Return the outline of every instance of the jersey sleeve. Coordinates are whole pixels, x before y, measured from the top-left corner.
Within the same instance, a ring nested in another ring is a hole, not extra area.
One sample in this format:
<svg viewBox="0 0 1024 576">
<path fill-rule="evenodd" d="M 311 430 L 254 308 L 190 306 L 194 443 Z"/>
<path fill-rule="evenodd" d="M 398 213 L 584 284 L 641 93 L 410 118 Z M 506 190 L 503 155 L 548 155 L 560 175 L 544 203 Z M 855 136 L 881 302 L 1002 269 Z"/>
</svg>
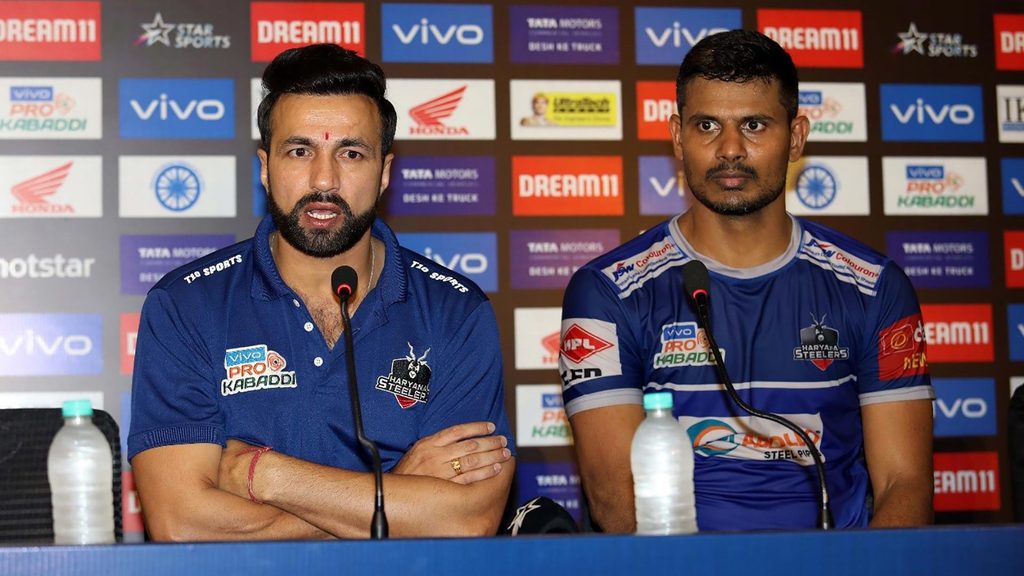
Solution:
<svg viewBox="0 0 1024 576">
<path fill-rule="evenodd" d="M 439 335 L 438 339 L 447 343 L 440 351 L 434 365 L 438 367 L 434 372 L 442 380 L 436 384 L 437 396 L 432 395 L 427 405 L 427 413 L 421 425 L 420 437 L 430 435 L 453 425 L 476 421 L 487 421 L 495 423 L 495 434 L 507 437 L 509 450 L 515 455 L 515 447 L 504 403 L 503 368 L 496 320 L 490 302 L 485 300 L 473 310 L 453 333 Z"/>
<path fill-rule="evenodd" d="M 566 415 L 570 416 L 589 409 L 626 404 L 641 404 L 645 374 L 638 345 L 631 328 L 630 317 L 619 295 L 597 270 L 582 267 L 572 278 L 564 294 L 562 313 L 559 365 Z"/>
<path fill-rule="evenodd" d="M 184 319 L 166 291 L 155 288 L 146 298 L 141 315 L 137 339 L 132 388 L 132 413 L 128 445 L 128 459 L 147 449 L 167 445 L 201 443 L 225 444 L 224 424 L 216 396 L 218 386 L 212 380 L 213 370 L 207 348 L 201 344 L 202 327 L 193 325 Z"/>
<path fill-rule="evenodd" d="M 889 261 L 880 277 L 878 290 L 873 309 L 868 315 L 867 330 L 858 378 L 859 399 L 861 406 L 876 403 L 935 398 L 927 366 L 925 333 L 919 303 L 909 279 L 895 263 Z"/>
</svg>

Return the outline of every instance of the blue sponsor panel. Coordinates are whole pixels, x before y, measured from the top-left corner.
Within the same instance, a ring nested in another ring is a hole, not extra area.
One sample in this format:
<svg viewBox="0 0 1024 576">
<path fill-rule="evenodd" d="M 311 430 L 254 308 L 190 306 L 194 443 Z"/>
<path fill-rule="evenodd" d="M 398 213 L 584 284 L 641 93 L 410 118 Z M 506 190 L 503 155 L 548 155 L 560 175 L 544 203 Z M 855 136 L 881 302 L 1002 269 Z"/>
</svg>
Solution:
<svg viewBox="0 0 1024 576">
<path fill-rule="evenodd" d="M 121 261 L 121 293 L 143 295 L 168 272 L 228 245 L 234 243 L 234 235 L 125 235 L 120 238 Z"/>
<path fill-rule="evenodd" d="M 725 31 L 742 28 L 742 17 L 740 9 L 729 8 L 717 9 L 636 7 L 635 15 L 636 60 L 638 64 L 664 64 L 678 66 L 693 45 L 708 35 Z"/>
<path fill-rule="evenodd" d="M 496 210 L 496 177 L 495 160 L 493 156 L 397 156 L 392 165 L 389 187 L 385 195 L 388 206 L 388 215 L 401 216 L 415 216 L 494 215 Z"/>
<path fill-rule="evenodd" d="M 618 9 L 613 7 L 581 6 L 531 6 L 509 6 L 510 46 L 510 60 L 517 63 L 568 64 L 616 64 L 620 62 Z"/>
<path fill-rule="evenodd" d="M 79 374 L 100 374 L 103 369 L 102 322 L 100 314 L 48 314 L 14 313 L 0 315 L 0 376 L 72 375 Z"/>
<path fill-rule="evenodd" d="M 620 242 L 619 231 L 612 229 L 574 229 L 570 230 L 510 230 L 509 240 L 511 257 L 509 262 L 512 289 L 564 289 L 573 273 L 589 261 L 617 246 Z"/>
<path fill-rule="evenodd" d="M 580 478 L 574 462 L 518 462 L 516 466 L 516 476 L 518 480 L 518 504 L 524 503 L 534 498 L 543 496 L 549 498 L 564 507 L 576 522 L 580 524 L 582 495 L 580 485 Z"/>
<path fill-rule="evenodd" d="M 254 155 L 252 165 L 252 176 L 253 174 L 252 187 L 253 215 L 261 218 L 267 213 L 267 190 L 263 185 L 261 179 L 261 164 L 258 156 Z"/>
<path fill-rule="evenodd" d="M 675 158 L 671 156 L 640 156 L 638 160 L 639 164 L 639 179 L 640 215 L 672 215 L 682 213 L 689 205 L 689 199 L 685 191 L 682 172 Z"/>
<path fill-rule="evenodd" d="M 993 378 L 934 378 L 932 382 L 937 397 L 933 403 L 934 421 L 934 433 L 935 437 L 960 436 L 987 436 L 996 434 L 996 414 L 995 383 Z"/>
<path fill-rule="evenodd" d="M 496 292 L 498 288 L 498 277 L 497 242 L 495 233 L 399 233 L 398 237 L 400 244 L 423 255 L 430 261 L 438 263 L 465 276 L 477 284 L 484 292 Z"/>
<path fill-rule="evenodd" d="M 1003 213 L 1008 214 L 1024 214 L 1024 158 L 1001 158 L 1002 193 L 1003 199 Z"/>
<path fill-rule="evenodd" d="M 1024 361 L 1024 304 L 1009 304 L 1007 309 L 1008 311 L 1008 333 L 1010 361 Z"/>
<path fill-rule="evenodd" d="M 991 283 L 988 234 L 984 232 L 892 231 L 886 233 L 887 243 L 887 254 L 899 264 L 916 288 L 978 288 L 989 287 Z"/>
<path fill-rule="evenodd" d="M 493 62 L 493 36 L 492 9 L 491 5 L 475 4 L 383 4 L 381 8 L 382 30 L 382 60 L 386 62 L 459 62 L 488 63 Z"/>
<path fill-rule="evenodd" d="M 905 84 L 881 84 L 882 137 L 884 141 L 972 142 L 982 142 L 984 138 L 984 124 L 981 86 L 974 85 Z"/>
<path fill-rule="evenodd" d="M 119 81 L 120 136 L 124 139 L 231 139 L 235 137 L 234 108 L 234 79 L 163 78 L 159 79 L 127 78 Z"/>
</svg>

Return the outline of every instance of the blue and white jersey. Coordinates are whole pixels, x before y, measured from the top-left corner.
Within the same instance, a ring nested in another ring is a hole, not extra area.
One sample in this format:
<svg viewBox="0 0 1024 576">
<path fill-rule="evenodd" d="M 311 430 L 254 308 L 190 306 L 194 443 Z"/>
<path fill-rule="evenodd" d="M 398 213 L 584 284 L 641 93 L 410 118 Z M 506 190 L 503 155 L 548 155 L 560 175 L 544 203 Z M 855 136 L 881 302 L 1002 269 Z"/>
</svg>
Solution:
<svg viewBox="0 0 1024 576">
<path fill-rule="evenodd" d="M 274 227 L 269 216 L 262 221 L 254 237 L 211 254 L 167 274 L 148 294 L 141 316 L 136 350 L 128 458 L 153 447 L 191 443 L 224 444 L 229 437 L 272 448 L 310 462 L 359 471 L 370 471 L 370 458 L 355 437 L 347 375 L 345 346 L 340 342 L 330 350 L 302 299 L 282 281 L 269 250 L 268 238 Z M 389 470 L 418 439 L 459 423 L 490 420 L 513 447 L 504 404 L 502 364 L 495 317 L 488 299 L 470 280 L 400 246 L 388 226 L 377 220 L 371 233 L 385 244 L 386 260 L 378 282 L 351 318 L 359 392 L 366 435 L 378 443 L 385 470 Z"/>
<path fill-rule="evenodd" d="M 752 269 L 734 269 L 695 253 L 672 219 L 587 264 L 574 275 L 564 296 L 560 366 L 567 415 L 605 406 L 642 403 L 643 392 L 670 390 L 674 395 L 674 412 L 694 445 L 698 527 L 703 530 L 814 528 L 819 495 L 813 461 L 807 448 L 791 431 L 770 421 L 751 417 L 733 404 L 717 376 L 704 332 L 698 325 L 696 311 L 684 292 L 681 267 L 693 257 L 705 262 L 710 272 L 710 315 L 713 334 L 738 393 L 755 408 L 781 414 L 800 426 L 823 453 L 836 527 L 866 526 L 869 519 L 870 482 L 863 458 L 861 406 L 873 403 L 934 398 L 926 366 L 924 334 L 918 302 L 907 277 L 892 261 L 861 244 L 821 225 L 794 218 L 789 248 L 777 259 Z"/>
</svg>

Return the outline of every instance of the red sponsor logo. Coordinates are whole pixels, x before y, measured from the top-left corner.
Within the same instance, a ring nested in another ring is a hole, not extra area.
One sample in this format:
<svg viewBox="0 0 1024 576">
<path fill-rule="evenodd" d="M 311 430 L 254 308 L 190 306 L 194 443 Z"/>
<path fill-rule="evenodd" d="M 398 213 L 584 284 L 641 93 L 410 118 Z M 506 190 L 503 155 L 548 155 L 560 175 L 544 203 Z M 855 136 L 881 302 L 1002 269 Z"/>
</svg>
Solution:
<svg viewBox="0 0 1024 576">
<path fill-rule="evenodd" d="M 63 2 L 53 1 L 24 1 L 20 2 L 0 2 L 0 60 L 33 61 L 97 61 L 101 59 L 101 18 L 100 1 Z"/>
<path fill-rule="evenodd" d="M 141 506 L 137 490 L 135 486 L 133 473 L 130 469 L 122 472 L 122 526 L 124 534 L 143 534 L 144 530 Z"/>
<path fill-rule="evenodd" d="M 1007 287 L 1024 287 L 1024 231 L 1004 231 L 1006 281 Z"/>
<path fill-rule="evenodd" d="M 119 340 L 120 356 L 120 372 L 123 374 L 132 374 L 134 362 L 136 342 L 140 318 L 140 313 L 123 313 L 120 317 L 120 336 Z"/>
<path fill-rule="evenodd" d="M 878 356 L 880 380 L 893 380 L 899 378 L 927 373 L 926 341 L 924 326 L 920 314 L 915 314 L 898 320 L 882 330 L 879 336 L 879 351 Z"/>
<path fill-rule="evenodd" d="M 69 214 L 74 213 L 75 209 L 72 205 L 64 203 L 54 203 L 49 200 L 61 187 L 66 179 L 74 163 L 68 162 L 48 171 L 16 184 L 11 189 L 11 193 L 18 202 L 11 209 L 12 213 L 28 213 Z"/>
<path fill-rule="evenodd" d="M 941 511 L 998 510 L 1001 506 L 999 484 L 998 452 L 951 452 L 934 454 L 934 510 Z"/>
<path fill-rule="evenodd" d="M 791 56 L 795 64 L 800 67 L 843 68 L 863 68 L 863 35 L 862 16 L 860 11 L 823 10 L 786 10 L 762 9 L 757 11 L 758 29 L 781 45 Z"/>
<path fill-rule="evenodd" d="M 597 353 L 612 347 L 612 344 L 583 329 L 579 325 L 574 323 L 566 330 L 561 339 L 561 354 L 568 359 L 577 364 L 581 362 L 585 359 Z"/>
<path fill-rule="evenodd" d="M 994 357 L 992 335 L 992 304 L 931 304 L 921 306 L 928 352 L 928 362 L 992 362 Z"/>
<path fill-rule="evenodd" d="M 365 7 L 363 3 L 266 2 L 253 2 L 251 6 L 251 48 L 253 61 L 270 61 L 283 50 L 318 43 L 328 43 L 337 44 L 363 54 L 365 50 Z"/>
<path fill-rule="evenodd" d="M 543 364 L 557 365 L 561 339 L 561 332 L 555 332 L 545 336 L 540 340 L 545 352 L 543 359 Z"/>
<path fill-rule="evenodd" d="M 410 134 L 417 135 L 449 135 L 468 136 L 470 131 L 464 126 L 449 126 L 442 122 L 452 116 L 461 102 L 468 85 L 464 85 L 456 89 L 431 99 L 410 109 L 409 114 L 416 126 L 410 127 Z"/>
<path fill-rule="evenodd" d="M 1024 14 L 993 14 L 996 63 L 996 70 L 1024 70 Z"/>
<path fill-rule="evenodd" d="M 670 134 L 668 128 L 668 123 L 671 116 L 677 113 L 675 82 L 645 81 L 637 82 L 637 112 L 638 140 L 659 140 L 666 141 L 670 140 Z"/>
<path fill-rule="evenodd" d="M 620 215 L 624 213 L 623 191 L 621 187 L 623 170 L 621 156 L 512 156 L 513 190 L 513 214 L 523 216 L 571 215 L 589 216 Z"/>
</svg>

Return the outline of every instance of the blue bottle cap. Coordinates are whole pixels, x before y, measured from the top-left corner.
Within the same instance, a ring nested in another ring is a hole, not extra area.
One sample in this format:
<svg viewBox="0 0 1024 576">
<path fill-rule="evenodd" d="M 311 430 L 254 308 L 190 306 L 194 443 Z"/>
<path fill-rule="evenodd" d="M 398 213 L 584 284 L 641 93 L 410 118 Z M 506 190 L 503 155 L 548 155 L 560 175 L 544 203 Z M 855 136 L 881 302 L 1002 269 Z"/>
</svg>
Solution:
<svg viewBox="0 0 1024 576">
<path fill-rule="evenodd" d="M 655 392 L 655 393 L 644 394 L 643 401 L 644 410 L 653 410 L 666 409 L 671 410 L 673 406 L 673 394 L 670 392 Z"/>
<path fill-rule="evenodd" d="M 62 413 L 63 417 L 93 416 L 93 410 L 90 399 L 79 399 L 77 400 L 68 400 L 63 402 L 62 407 Z"/>
</svg>

